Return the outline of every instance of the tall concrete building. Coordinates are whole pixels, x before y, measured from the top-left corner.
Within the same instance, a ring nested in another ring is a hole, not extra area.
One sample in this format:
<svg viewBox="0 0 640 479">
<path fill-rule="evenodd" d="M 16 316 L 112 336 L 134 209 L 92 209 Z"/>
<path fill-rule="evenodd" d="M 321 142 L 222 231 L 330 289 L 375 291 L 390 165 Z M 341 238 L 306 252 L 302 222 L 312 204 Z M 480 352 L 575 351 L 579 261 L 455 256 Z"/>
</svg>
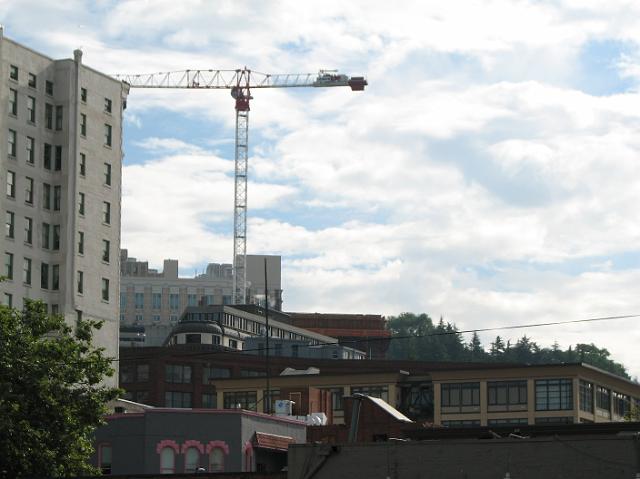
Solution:
<svg viewBox="0 0 640 479">
<path fill-rule="evenodd" d="M 122 249 L 120 258 L 121 270 L 120 316 L 123 331 L 132 326 L 139 328 L 138 334 L 144 334 L 144 341 L 138 341 L 138 345 L 151 346 L 158 346 L 162 344 L 178 321 L 186 307 L 202 305 L 230 305 L 232 301 L 232 265 L 211 263 L 207 266 L 206 271 L 193 277 L 178 277 L 178 260 L 165 259 L 162 272 L 149 268 L 147 261 L 139 261 L 135 258 L 128 256 L 128 250 Z M 269 306 L 277 310 L 282 309 L 281 269 L 281 256 L 247 255 L 248 302 L 252 304 L 263 302 L 265 283 L 264 264 L 266 258 Z"/>
<path fill-rule="evenodd" d="M 68 322 L 73 323 L 80 317 L 105 321 L 102 329 L 96 333 L 95 342 L 115 358 L 118 354 L 120 211 L 122 151 L 122 112 L 125 107 L 128 86 L 82 64 L 82 52 L 76 49 L 73 59 L 55 60 L 6 38 L 0 29 L 0 122 L 0 141 L 6 145 L 5 153 L 0 156 L 0 178 L 5 190 L 1 197 L 0 210 L 6 226 L 0 240 L 3 263 L 1 274 L 7 278 L 0 286 L 0 302 L 20 308 L 26 298 L 45 301 L 51 312 L 63 314 Z"/>
</svg>

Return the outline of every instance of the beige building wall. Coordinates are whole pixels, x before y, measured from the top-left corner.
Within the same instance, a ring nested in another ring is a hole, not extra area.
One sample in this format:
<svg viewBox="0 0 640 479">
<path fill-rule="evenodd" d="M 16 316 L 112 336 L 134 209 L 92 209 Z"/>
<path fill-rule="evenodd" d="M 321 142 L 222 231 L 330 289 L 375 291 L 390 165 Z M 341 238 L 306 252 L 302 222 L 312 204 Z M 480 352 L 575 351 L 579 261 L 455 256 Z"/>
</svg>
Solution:
<svg viewBox="0 0 640 479">
<path fill-rule="evenodd" d="M 615 415 L 614 394 L 620 394 L 629 398 L 631 404 L 640 403 L 640 385 L 586 365 L 558 365 L 548 366 L 478 370 L 466 370 L 439 372 L 432 372 L 434 388 L 434 424 L 441 425 L 447 421 L 479 421 L 481 426 L 487 426 L 490 420 L 526 419 L 528 424 L 534 424 L 542 418 L 570 418 L 574 423 L 587 422 L 607 422 L 624 420 L 623 415 Z M 507 411 L 492 411 L 488 404 L 488 383 L 495 381 L 527 381 L 527 405 L 516 406 Z M 536 381 L 546 379 L 565 379 L 571 381 L 571 408 L 560 410 L 536 410 Z M 471 407 L 467 412 L 447 412 L 442 405 L 442 384 L 479 383 L 480 391 L 479 406 L 474 411 Z M 581 391 L 581 381 L 592 385 L 591 402 L 593 406 L 593 412 L 583 410 L 580 403 Z M 599 408 L 596 391 L 599 386 L 606 394 L 608 390 L 609 400 L 608 408 Z"/>
<path fill-rule="evenodd" d="M 82 64 L 82 52 L 74 51 L 74 59 L 54 60 L 6 38 L 0 31 L 0 119 L 0 143 L 5 146 L 0 157 L 0 179 L 4 189 L 0 197 L 0 213 L 6 226 L 0 237 L 0 250 L 3 256 L 3 276 L 8 272 L 8 254 L 13 258 L 13 278 L 0 284 L 0 301 L 20 307 L 26 298 L 44 301 L 52 312 L 62 313 L 71 325 L 79 316 L 104 321 L 102 329 L 96 333 L 95 344 L 105 348 L 112 357 L 118 357 L 118 321 L 121 173 L 122 159 L 122 112 L 128 91 L 125 85 Z M 8 233 L 8 213 L 13 213 L 13 238 Z M 24 226 L 30 218 L 32 226 L 30 239 Z M 80 211 L 80 193 L 84 194 L 84 215 Z M 15 194 L 9 194 L 9 181 L 14 181 Z M 13 98 L 17 99 L 17 112 L 12 112 Z M 45 198 L 46 184 L 50 189 L 48 204 Z M 111 129 L 110 146 L 106 136 L 107 127 Z M 51 151 L 50 160 L 45 160 L 45 151 Z M 102 255 L 107 244 L 109 252 L 108 257 Z M 117 384 L 117 374 L 109 383 Z M 109 219 L 103 216 L 109 207 Z M 109 100 L 111 112 L 106 111 Z M 17 80 L 10 77 L 17 72 Z M 49 122 L 48 107 L 52 111 Z M 110 169 L 110 182 L 106 177 Z"/>
</svg>

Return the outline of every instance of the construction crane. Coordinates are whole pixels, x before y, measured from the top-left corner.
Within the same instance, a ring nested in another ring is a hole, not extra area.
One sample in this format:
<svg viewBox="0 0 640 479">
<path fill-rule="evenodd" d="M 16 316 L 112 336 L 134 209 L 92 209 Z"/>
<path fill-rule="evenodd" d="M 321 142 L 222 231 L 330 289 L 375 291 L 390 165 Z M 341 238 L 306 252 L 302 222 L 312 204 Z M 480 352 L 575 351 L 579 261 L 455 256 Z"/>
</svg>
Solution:
<svg viewBox="0 0 640 479">
<path fill-rule="evenodd" d="M 228 89 L 235 101 L 236 118 L 235 141 L 234 225 L 233 268 L 233 304 L 243 304 L 248 303 L 246 277 L 246 244 L 248 147 L 249 117 L 251 94 L 251 89 L 272 88 L 320 87 L 350 87 L 352 91 L 363 91 L 368 82 L 364 77 L 349 77 L 334 70 L 321 70 L 316 74 L 267 74 L 253 71 L 246 68 L 235 70 L 186 70 L 146 74 L 114 75 L 118 79 L 127 83 L 133 88 L 177 89 Z"/>
</svg>

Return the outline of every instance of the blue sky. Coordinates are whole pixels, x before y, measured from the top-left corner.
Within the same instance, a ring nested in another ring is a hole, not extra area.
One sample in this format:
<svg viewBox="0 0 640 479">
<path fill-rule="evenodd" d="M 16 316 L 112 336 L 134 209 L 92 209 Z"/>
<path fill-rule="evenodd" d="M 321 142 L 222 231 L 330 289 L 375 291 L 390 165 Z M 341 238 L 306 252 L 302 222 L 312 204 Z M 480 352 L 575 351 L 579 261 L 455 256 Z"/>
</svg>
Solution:
<svg viewBox="0 0 640 479">
<path fill-rule="evenodd" d="M 85 63 L 105 72 L 135 73 L 202 68 L 249 68 L 268 73 L 313 72 L 326 67 L 369 78 L 367 92 L 353 93 L 347 89 L 267 90 L 255 92 L 250 119 L 249 253 L 282 254 L 285 308 L 290 310 L 395 314 L 405 311 L 423 312 L 455 322 L 463 329 L 640 313 L 640 209 L 640 93 L 640 6 L 632 2 L 558 1 L 466 1 L 463 8 L 455 2 L 405 2 L 402 10 L 384 2 L 121 1 L 0 2 L 0 14 L 7 36 L 55 57 L 70 57 L 74 48 L 82 47 Z M 126 114 L 122 244 L 131 254 L 160 267 L 163 257 L 179 258 L 182 274 L 190 275 L 210 262 L 230 262 L 232 245 L 234 103 L 226 91 L 133 91 Z M 594 342 L 608 349 L 635 374 L 640 374 L 640 361 L 634 351 L 640 339 L 635 319 L 616 322 L 524 331 L 543 345 Z"/>
</svg>

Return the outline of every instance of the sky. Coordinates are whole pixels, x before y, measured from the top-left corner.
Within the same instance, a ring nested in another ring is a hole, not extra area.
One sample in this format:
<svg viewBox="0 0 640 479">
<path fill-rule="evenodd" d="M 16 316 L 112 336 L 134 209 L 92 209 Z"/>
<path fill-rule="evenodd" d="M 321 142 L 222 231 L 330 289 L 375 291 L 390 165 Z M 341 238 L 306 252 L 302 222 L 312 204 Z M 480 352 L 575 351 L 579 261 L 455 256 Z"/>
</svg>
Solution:
<svg viewBox="0 0 640 479">
<path fill-rule="evenodd" d="M 466 329 L 640 314 L 640 3 L 633 1 L 404 1 L 399 5 L 386 1 L 86 1 L 0 1 L 0 19 L 8 37 L 55 58 L 70 58 L 74 49 L 83 49 L 83 63 L 108 73 L 145 73 L 192 69 L 249 69 L 267 73 L 306 73 L 328 68 L 369 79 L 366 92 L 351 92 L 348 88 L 259 90 L 254 93 L 250 115 L 248 254 L 282 254 L 284 310 L 396 315 L 402 312 L 426 313 Z M 122 216 L 122 244 L 131 255 L 161 269 L 164 257 L 180 260 L 180 275 L 191 276 L 211 262 L 231 262 L 233 239 L 234 102 L 227 91 L 132 89 L 125 116 Z M 542 346 L 594 343 L 609 350 L 635 376 L 640 375 L 638 318 L 481 334 L 485 347 L 498 335 L 514 340 L 526 333 Z"/>
</svg>

